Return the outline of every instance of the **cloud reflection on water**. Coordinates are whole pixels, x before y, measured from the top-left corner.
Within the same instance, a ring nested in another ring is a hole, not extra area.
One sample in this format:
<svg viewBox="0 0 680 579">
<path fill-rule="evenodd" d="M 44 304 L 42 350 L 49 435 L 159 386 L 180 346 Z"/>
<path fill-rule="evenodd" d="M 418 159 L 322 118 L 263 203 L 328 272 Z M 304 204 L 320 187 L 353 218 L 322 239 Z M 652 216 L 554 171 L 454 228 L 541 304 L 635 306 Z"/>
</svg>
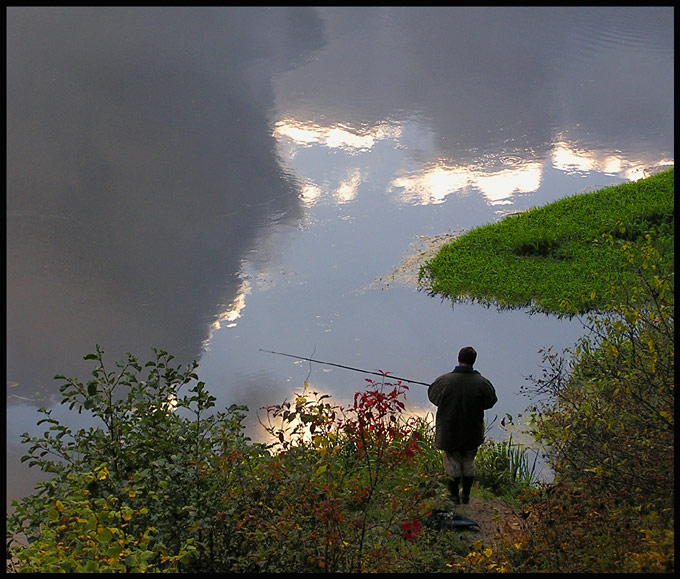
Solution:
<svg viewBox="0 0 680 579">
<path fill-rule="evenodd" d="M 284 119 L 276 123 L 273 136 L 279 140 L 286 136 L 298 145 L 307 146 L 318 144 L 331 148 L 339 148 L 350 152 L 369 151 L 377 142 L 387 139 L 399 138 L 401 131 L 401 127 L 391 123 L 381 123 L 369 128 L 354 129 L 342 124 L 334 124 L 326 127 L 316 123 L 308 123 L 291 119 Z"/>
<path fill-rule="evenodd" d="M 568 174 L 597 171 L 628 180 L 635 180 L 645 177 L 650 166 L 671 165 L 673 160 L 660 158 L 652 162 L 628 157 L 622 153 L 584 148 L 579 142 L 569 142 L 564 135 L 557 135 L 546 148 L 548 155 L 545 159 L 536 160 L 531 152 L 524 159 L 521 152 L 513 151 L 511 155 L 488 155 L 469 164 L 457 164 L 454 160 L 446 159 L 423 163 L 416 169 L 397 168 L 395 172 L 404 176 L 395 176 L 389 184 L 389 191 L 397 201 L 412 205 L 433 205 L 443 203 L 449 196 L 475 190 L 479 191 L 490 205 L 511 205 L 513 195 L 536 192 L 540 188 L 545 170 L 550 167 Z M 286 119 L 277 122 L 273 135 L 277 139 L 284 162 L 294 166 L 299 149 L 317 147 L 328 150 L 341 149 L 351 155 L 370 152 L 380 142 L 394 142 L 394 149 L 408 149 L 403 140 L 409 140 L 408 127 L 424 135 L 428 132 L 414 127 L 413 123 L 404 126 L 395 122 L 380 122 L 369 128 L 351 128 L 348 123 L 326 125 Z M 346 169 L 347 175 L 336 188 L 324 187 L 296 168 L 296 172 L 303 180 L 300 190 L 300 196 L 306 206 L 310 207 L 324 198 L 324 193 L 338 204 L 346 203 L 356 198 L 358 187 L 362 180 L 361 169 Z"/>
</svg>

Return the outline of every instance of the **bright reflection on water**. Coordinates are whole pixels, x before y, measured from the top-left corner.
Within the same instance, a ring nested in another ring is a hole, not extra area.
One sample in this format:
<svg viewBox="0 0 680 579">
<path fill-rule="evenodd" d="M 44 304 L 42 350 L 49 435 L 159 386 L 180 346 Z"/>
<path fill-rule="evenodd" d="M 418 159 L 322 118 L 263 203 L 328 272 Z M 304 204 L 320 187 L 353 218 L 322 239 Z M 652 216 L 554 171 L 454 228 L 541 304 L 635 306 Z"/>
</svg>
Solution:
<svg viewBox="0 0 680 579">
<path fill-rule="evenodd" d="M 580 322 L 433 300 L 414 286 L 418 263 L 436 250 L 438 241 L 563 197 L 640 178 L 673 162 L 673 8 L 532 8 L 379 8 L 375 7 L 149 8 L 13 8 L 8 11 L 8 427 L 8 498 L 23 493 L 36 476 L 19 466 L 18 434 L 35 428 L 36 407 L 53 405 L 55 415 L 78 427 L 87 421 L 57 405 L 56 373 L 87 378 L 91 369 L 81 358 L 101 343 L 111 363 L 130 350 L 145 360 L 153 346 L 172 352 L 180 363 L 199 358 L 199 375 L 222 406 L 240 402 L 250 407 L 249 432 L 257 438 L 256 409 L 288 399 L 305 384 L 346 404 L 366 383 L 362 374 L 261 352 L 271 350 L 429 382 L 452 367 L 459 347 L 473 344 L 479 352 L 477 368 L 495 384 L 500 402 L 487 416 L 495 438 L 505 436 L 498 424 L 502 416 L 522 414 L 530 401 L 521 392 L 528 376 L 540 374 L 541 348 L 569 348 L 581 334 Z M 409 412 L 432 413 L 425 387 L 413 384 L 408 393 Z"/>
</svg>

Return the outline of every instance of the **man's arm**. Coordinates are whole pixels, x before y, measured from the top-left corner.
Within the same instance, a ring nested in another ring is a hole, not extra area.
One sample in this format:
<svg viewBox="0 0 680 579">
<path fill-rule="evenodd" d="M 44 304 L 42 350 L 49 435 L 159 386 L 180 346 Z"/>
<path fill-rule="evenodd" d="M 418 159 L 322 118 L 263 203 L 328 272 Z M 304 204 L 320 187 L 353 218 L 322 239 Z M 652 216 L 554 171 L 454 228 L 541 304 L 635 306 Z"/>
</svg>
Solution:
<svg viewBox="0 0 680 579">
<path fill-rule="evenodd" d="M 493 407 L 496 403 L 498 401 L 495 389 L 492 384 L 488 379 L 485 379 L 486 384 L 484 390 L 484 410 L 489 409 Z"/>
<path fill-rule="evenodd" d="M 428 397 L 431 403 L 435 405 L 435 406 L 439 406 L 441 399 L 444 384 L 441 375 L 429 386 L 428 391 Z"/>
</svg>

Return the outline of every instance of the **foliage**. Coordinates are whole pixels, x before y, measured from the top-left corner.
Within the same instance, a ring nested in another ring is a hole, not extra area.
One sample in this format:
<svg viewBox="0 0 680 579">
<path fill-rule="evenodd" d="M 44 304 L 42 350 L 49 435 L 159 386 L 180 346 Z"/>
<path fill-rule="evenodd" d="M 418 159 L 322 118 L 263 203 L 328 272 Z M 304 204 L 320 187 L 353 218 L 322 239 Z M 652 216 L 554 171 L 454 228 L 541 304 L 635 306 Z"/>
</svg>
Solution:
<svg viewBox="0 0 680 579">
<path fill-rule="evenodd" d="M 674 382 L 674 275 L 672 271 L 664 271 L 662 258 L 650 238 L 649 244 L 635 251 L 633 247 L 624 247 L 623 252 L 636 270 L 639 282 L 630 291 L 626 302 L 609 306 L 601 314 L 589 316 L 586 325 L 588 333 L 578 342 L 569 378 L 550 383 L 552 403 L 537 418 L 536 427 L 539 436 L 549 444 L 554 465 L 563 477 L 582 480 L 607 492 L 628 492 L 631 501 L 658 502 L 658 506 L 666 505 L 673 492 Z M 538 390 L 547 385 L 538 381 Z"/>
<path fill-rule="evenodd" d="M 22 572 L 175 572 L 249 572 L 388 571 L 442 570 L 453 557 L 467 553 L 467 543 L 462 535 L 429 527 L 426 522 L 433 508 L 441 505 L 441 457 L 432 444 L 432 425 L 427 419 L 403 416 L 406 385 L 370 381 L 366 391 L 357 393 L 352 406 L 344 408 L 305 388 L 293 401 L 267 407 L 263 423 L 274 439 L 268 446 L 251 443 L 241 432 L 245 408 L 232 406 L 227 413 L 210 413 L 214 400 L 194 373 L 195 364 L 185 369 L 171 367 L 169 354 L 156 351 L 156 359 L 142 367 L 132 355 L 113 372 L 105 370 L 101 348 L 87 358 L 96 362 L 92 380 L 86 384 L 59 376 L 63 402 L 73 409 L 90 412 L 103 425 L 72 432 L 43 409 L 46 432 L 38 437 L 23 436 L 30 449 L 24 459 L 54 476 L 36 486 L 36 494 L 14 502 L 15 511 L 7 520 L 8 566 Z"/>
<path fill-rule="evenodd" d="M 627 502 L 625 493 L 603 494 L 593 491 L 586 482 L 558 483 L 526 495 L 524 513 L 527 524 L 525 532 L 516 536 L 501 553 L 507 566 L 515 572 L 612 573 L 651 572 L 674 572 L 674 534 L 672 522 L 662 519 L 658 512 L 650 509 L 643 503 L 634 506 Z"/>
<path fill-rule="evenodd" d="M 535 482 L 537 455 L 531 460 L 527 449 L 514 442 L 511 435 L 506 441 L 487 440 L 479 448 L 475 460 L 475 479 L 479 485 L 487 489 L 497 496 L 513 497 L 523 489 L 533 486 Z"/>
<path fill-rule="evenodd" d="M 15 511 L 8 519 L 8 552 L 19 561 L 31 561 L 20 569 L 49 571 L 57 564 L 70 566 L 72 570 L 96 565 L 99 570 L 140 569 L 142 552 L 120 557 L 133 546 L 144 551 L 143 566 L 149 570 L 200 568 L 211 548 L 210 529 L 220 505 L 221 494 L 212 475 L 237 456 L 242 458 L 225 478 L 237 479 L 261 449 L 248 443 L 242 433 L 243 407 L 233 406 L 225 413 L 209 414 L 214 402 L 194 373 L 196 363 L 184 369 L 171 367 L 172 355 L 154 350 L 156 358 L 142 367 L 133 355 L 116 364 L 118 370 L 109 372 L 105 368 L 99 346 L 96 353 L 84 357 L 97 363 L 87 384 L 60 376 L 62 401 L 79 412 L 88 411 L 102 426 L 72 431 L 53 418 L 50 410 L 40 409 L 47 429 L 41 437 L 22 436 L 29 449 L 23 460 L 53 475 L 50 480 L 38 484 L 36 494 L 13 504 Z M 101 544 L 110 535 L 121 549 L 119 557 L 99 548 L 93 534 Z M 13 539 L 24 535 L 27 546 Z"/>
<path fill-rule="evenodd" d="M 438 254 L 420 269 L 421 288 L 430 294 L 461 301 L 474 301 L 503 308 L 529 307 L 533 311 L 570 315 L 596 310 L 605 306 L 615 293 L 630 286 L 632 282 L 623 255 L 617 250 L 623 245 L 644 243 L 646 233 L 655 232 L 671 236 L 674 217 L 674 169 L 641 180 L 594 192 L 568 197 L 546 206 L 508 217 L 501 222 L 476 228 L 441 248 Z M 616 298 L 623 301 L 626 297 L 619 293 Z M 612 279 L 613 272 L 624 277 Z M 663 255 L 672 262 L 672 253 Z M 615 243 L 602 243 L 603 237 Z"/>
<path fill-rule="evenodd" d="M 673 249 L 668 239 L 656 239 L 649 235 L 643 245 L 625 244 L 619 249 L 633 271 L 630 278 L 638 281 L 627 289 L 625 302 L 613 302 L 596 315 L 589 315 L 586 322 L 587 334 L 578 342 L 571 362 L 548 351 L 545 355 L 546 368 L 541 378 L 532 378 L 534 394 L 549 397 L 535 409 L 534 426 L 536 436 L 546 445 L 557 483 L 543 490 L 527 494 L 525 515 L 531 526 L 504 554 L 517 571 L 604 572 L 672 572 L 674 562 L 674 272 L 660 253 Z"/>
<path fill-rule="evenodd" d="M 87 488 L 96 481 L 104 481 L 109 473 L 104 465 L 94 471 L 80 474 L 76 473 L 67 475 L 68 492 L 63 495 L 63 500 L 46 501 L 41 505 L 26 503 L 18 507 L 19 511 L 15 518 L 34 517 L 38 514 L 46 515 L 42 522 L 34 521 L 31 526 L 40 528 L 40 533 L 29 533 L 30 542 L 26 548 L 12 549 L 16 567 L 23 572 L 60 572 L 67 573 L 90 572 L 151 572 L 176 570 L 180 563 L 189 560 L 196 554 L 192 539 L 188 539 L 177 554 L 171 556 L 164 544 L 157 539 L 159 533 L 151 526 L 139 535 L 131 531 L 133 519 L 148 515 L 148 508 L 133 509 L 129 506 L 120 506 L 118 498 L 113 496 L 94 498 Z"/>
<path fill-rule="evenodd" d="M 438 477 L 441 471 L 440 457 L 432 446 L 431 425 L 419 418 L 402 416 L 406 386 L 383 381 L 379 384 L 368 378 L 369 390 L 356 393 L 352 407 L 346 408 L 327 402 L 328 396 L 305 390 L 295 396 L 295 401 L 267 407 L 263 424 L 274 440 L 271 447 L 273 457 L 268 473 L 274 484 L 263 485 L 260 501 L 240 517 L 253 523 L 242 526 L 241 533 L 249 565 L 238 564 L 232 571 L 306 571 L 345 572 L 416 571 L 426 567 L 432 569 L 444 563 L 446 551 L 464 550 L 465 546 L 453 535 L 426 529 L 424 522 L 435 504 Z"/>
</svg>

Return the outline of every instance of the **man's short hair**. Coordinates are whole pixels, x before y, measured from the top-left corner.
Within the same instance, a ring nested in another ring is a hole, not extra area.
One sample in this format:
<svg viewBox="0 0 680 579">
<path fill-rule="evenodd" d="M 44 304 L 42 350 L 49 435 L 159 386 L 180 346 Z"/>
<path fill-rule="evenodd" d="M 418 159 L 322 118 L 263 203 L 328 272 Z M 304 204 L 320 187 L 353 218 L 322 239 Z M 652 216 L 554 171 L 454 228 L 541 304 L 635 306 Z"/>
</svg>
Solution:
<svg viewBox="0 0 680 579">
<path fill-rule="evenodd" d="M 458 357 L 458 362 L 463 364 L 467 364 L 471 366 L 476 362 L 477 353 L 474 348 L 470 346 L 467 346 L 462 348 L 459 352 Z"/>
</svg>

